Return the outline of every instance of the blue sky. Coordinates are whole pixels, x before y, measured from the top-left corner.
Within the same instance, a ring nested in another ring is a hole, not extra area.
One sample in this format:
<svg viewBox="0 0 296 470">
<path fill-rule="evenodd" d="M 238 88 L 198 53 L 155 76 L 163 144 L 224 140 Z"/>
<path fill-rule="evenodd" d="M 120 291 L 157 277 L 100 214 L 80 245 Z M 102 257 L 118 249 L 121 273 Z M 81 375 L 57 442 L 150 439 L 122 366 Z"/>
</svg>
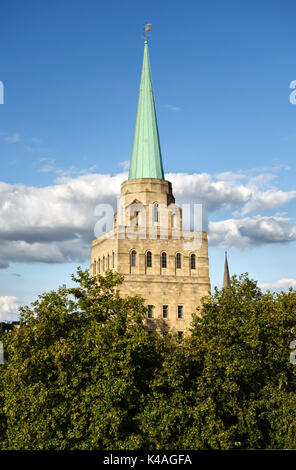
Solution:
<svg viewBox="0 0 296 470">
<path fill-rule="evenodd" d="M 84 247 L 77 244 L 77 258 L 68 232 L 73 228 L 68 219 L 54 230 L 55 216 L 62 221 L 66 199 L 75 209 L 75 228 L 79 231 L 79 203 L 74 204 L 81 191 L 84 199 L 99 202 L 101 196 L 87 193 L 87 186 L 99 184 L 98 175 L 109 175 L 106 184 L 114 182 L 114 192 L 118 185 L 115 175 L 122 173 L 131 153 L 143 49 L 141 28 L 146 20 L 153 24 L 149 48 L 164 167 L 167 174 L 207 174 L 211 180 L 196 178 L 187 196 L 192 199 L 212 200 L 210 215 L 213 235 L 209 250 L 212 286 L 222 284 L 224 248 L 228 245 L 230 272 L 247 272 L 262 284 L 275 287 L 295 284 L 295 194 L 296 106 L 289 102 L 290 82 L 296 79 L 295 54 L 295 3 L 291 0 L 226 0 L 222 1 L 174 0 L 112 0 L 105 2 L 97 0 L 11 1 L 1 5 L 0 26 L 0 79 L 4 85 L 4 104 L 0 106 L 0 180 L 2 184 L 0 219 L 2 268 L 0 272 L 0 305 L 6 305 L 7 319 L 16 305 L 32 301 L 41 292 L 70 281 L 70 275 L 78 264 L 88 267 L 86 234 L 82 234 Z M 239 224 L 239 236 L 228 234 Z M 47 234 L 38 238 L 42 226 Z M 214 193 L 217 198 L 216 205 L 212 202 Z"/>
</svg>

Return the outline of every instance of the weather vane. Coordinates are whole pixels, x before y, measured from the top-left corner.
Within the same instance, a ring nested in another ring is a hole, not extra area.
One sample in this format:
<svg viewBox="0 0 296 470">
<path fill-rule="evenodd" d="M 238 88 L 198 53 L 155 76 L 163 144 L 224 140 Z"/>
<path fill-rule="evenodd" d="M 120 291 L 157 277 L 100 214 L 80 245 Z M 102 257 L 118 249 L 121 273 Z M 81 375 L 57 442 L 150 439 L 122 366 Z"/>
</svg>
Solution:
<svg viewBox="0 0 296 470">
<path fill-rule="evenodd" d="M 152 24 L 146 23 L 145 24 L 143 28 L 144 32 L 143 38 L 144 36 L 145 41 L 147 41 L 149 37 L 149 33 L 151 30 Z"/>
</svg>

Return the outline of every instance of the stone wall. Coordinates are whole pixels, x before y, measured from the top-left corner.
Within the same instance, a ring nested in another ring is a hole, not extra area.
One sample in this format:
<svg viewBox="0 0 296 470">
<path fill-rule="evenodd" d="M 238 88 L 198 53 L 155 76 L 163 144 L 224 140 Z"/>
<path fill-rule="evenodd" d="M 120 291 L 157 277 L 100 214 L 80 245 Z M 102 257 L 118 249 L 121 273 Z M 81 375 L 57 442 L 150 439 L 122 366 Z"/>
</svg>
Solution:
<svg viewBox="0 0 296 470">
<path fill-rule="evenodd" d="M 121 217 L 117 214 L 114 219 L 114 230 L 92 241 L 91 258 L 91 274 L 103 274 L 103 258 L 105 271 L 108 267 L 107 261 L 109 256 L 109 269 L 113 269 L 124 276 L 124 282 L 120 288 L 121 295 L 125 296 L 139 294 L 145 299 L 146 305 L 153 306 L 153 317 L 146 321 L 151 329 L 164 325 L 176 332 L 186 332 L 190 326 L 192 315 L 199 303 L 201 298 L 209 294 L 210 287 L 207 232 L 182 232 L 182 210 L 175 205 L 171 184 L 167 181 L 147 178 L 124 181 L 121 188 L 122 206 Z M 152 267 L 147 266 L 147 251 L 152 253 Z M 132 251 L 136 252 L 135 266 L 132 266 Z M 163 307 L 167 305 L 167 318 L 163 318 Z M 154 220 L 155 206 L 157 203 L 158 220 Z M 166 253 L 166 267 L 162 262 L 162 253 Z M 195 256 L 195 268 L 191 262 L 191 255 Z M 180 267 L 177 264 L 177 254 L 179 254 Z M 192 236 L 193 244 L 187 237 Z M 125 219 L 121 218 L 124 211 Z"/>
</svg>

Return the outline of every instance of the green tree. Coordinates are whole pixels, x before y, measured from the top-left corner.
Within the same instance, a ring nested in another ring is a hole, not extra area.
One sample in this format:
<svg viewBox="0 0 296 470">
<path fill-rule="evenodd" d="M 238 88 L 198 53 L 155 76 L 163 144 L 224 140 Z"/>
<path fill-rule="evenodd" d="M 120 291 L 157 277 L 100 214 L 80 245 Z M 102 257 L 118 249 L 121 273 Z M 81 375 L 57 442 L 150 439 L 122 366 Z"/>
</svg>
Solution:
<svg viewBox="0 0 296 470">
<path fill-rule="evenodd" d="M 0 370 L 0 448 L 17 449 L 221 449 L 244 448 L 296 448 L 296 366 L 290 363 L 290 343 L 296 336 L 296 291 L 278 294 L 262 293 L 257 284 L 246 275 L 232 279 L 230 288 L 215 291 L 213 295 L 205 298 L 193 319 L 191 334 L 183 340 L 164 332 L 148 334 L 144 319 L 148 312 L 139 296 L 122 299 L 117 291 L 123 277 L 108 271 L 105 276 L 89 277 L 88 272 L 79 270 L 73 278 L 78 287 L 67 289 L 64 285 L 56 292 L 45 293 L 29 307 L 22 308 L 21 326 L 3 337 L 9 359 Z"/>
<path fill-rule="evenodd" d="M 21 326 L 4 337 L 9 359 L 3 373 L 8 449 L 109 449 L 141 448 L 143 439 L 134 420 L 146 394 L 151 370 L 155 368 L 159 360 L 157 352 L 159 339 L 153 334 L 148 336 L 143 324 L 146 309 L 140 297 L 121 299 L 117 292 L 117 287 L 122 281 L 122 277 L 109 271 L 105 276 L 90 278 L 88 272 L 78 269 L 77 276 L 72 278 L 78 283 L 78 287 L 69 289 L 62 287 L 56 292 L 45 293 L 30 307 L 22 308 Z"/>
<path fill-rule="evenodd" d="M 289 346 L 296 335 L 296 293 L 291 290 L 287 293 L 273 294 L 269 292 L 263 294 L 255 282 L 251 280 L 245 275 L 239 278 L 233 277 L 231 288 L 220 291 L 216 289 L 213 296 L 205 298 L 198 314 L 194 316 L 191 336 L 185 340 L 179 353 L 164 359 L 162 370 L 155 381 L 150 401 L 150 406 L 142 425 L 146 430 L 150 426 L 154 431 L 154 445 L 161 447 L 162 441 L 167 446 L 173 448 L 227 449 L 234 448 L 296 448 L 296 366 L 289 362 L 290 351 Z"/>
<path fill-rule="evenodd" d="M 194 317 L 191 335 L 184 340 L 177 350 L 173 347 L 164 351 L 161 369 L 157 371 L 151 384 L 146 406 L 140 419 L 140 427 L 147 436 L 150 446 L 159 449 L 221 449 L 244 448 L 296 448 L 296 366 L 289 362 L 290 351 L 289 345 L 296 336 L 296 292 L 291 290 L 287 293 L 274 294 L 261 292 L 256 283 L 244 275 L 239 278 L 233 277 L 231 287 L 220 291 L 216 289 L 213 295 L 204 299 L 202 305 Z"/>
<path fill-rule="evenodd" d="M 0 450 L 1 450 L 5 449 L 7 444 L 6 441 L 6 431 L 7 427 L 6 418 L 4 411 L 4 404 L 3 375 L 3 365 L 0 365 Z M 1 330 L 1 324 L 0 327 L 0 340 L 2 343 L 2 338 L 3 334 Z"/>
</svg>

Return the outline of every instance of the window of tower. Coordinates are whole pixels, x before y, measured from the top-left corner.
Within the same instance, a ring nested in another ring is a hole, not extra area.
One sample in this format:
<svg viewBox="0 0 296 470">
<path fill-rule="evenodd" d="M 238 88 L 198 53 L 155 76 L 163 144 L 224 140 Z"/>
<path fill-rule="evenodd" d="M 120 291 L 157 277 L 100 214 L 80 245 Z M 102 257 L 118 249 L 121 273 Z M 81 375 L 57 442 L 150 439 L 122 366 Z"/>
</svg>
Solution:
<svg viewBox="0 0 296 470">
<path fill-rule="evenodd" d="M 98 273 L 102 272 L 101 271 L 101 260 L 99 256 L 98 261 Z"/>
<path fill-rule="evenodd" d="M 154 316 L 154 306 L 152 305 L 148 305 L 148 318 L 153 318 Z"/>
<path fill-rule="evenodd" d="M 183 317 L 183 305 L 178 305 L 178 309 L 177 313 L 178 319 L 184 318 Z"/>
<path fill-rule="evenodd" d="M 146 266 L 148 267 L 152 267 L 152 253 L 151 251 L 147 251 L 146 256 Z"/>
<path fill-rule="evenodd" d="M 196 269 L 196 258 L 195 254 L 191 254 L 190 259 L 190 265 L 191 269 Z"/>
<path fill-rule="evenodd" d="M 163 305 L 162 308 L 162 317 L 164 318 L 168 318 L 168 305 Z"/>
<path fill-rule="evenodd" d="M 167 255 L 164 251 L 161 255 L 161 266 L 162 268 L 166 268 L 167 266 Z"/>
<path fill-rule="evenodd" d="M 103 256 L 103 273 L 105 270 L 105 256 Z"/>
<path fill-rule="evenodd" d="M 172 214 L 172 228 L 177 228 L 177 218 L 176 214 Z"/>
<path fill-rule="evenodd" d="M 159 207 L 157 203 L 154 203 L 153 208 L 153 220 L 154 222 L 158 222 L 159 218 L 158 214 L 159 210 Z"/>
<path fill-rule="evenodd" d="M 131 266 L 134 267 L 136 266 L 137 260 L 137 254 L 135 250 L 134 249 L 131 253 Z"/>
<path fill-rule="evenodd" d="M 112 268 L 114 268 L 115 264 L 115 255 L 113 251 L 112 253 Z"/>
<path fill-rule="evenodd" d="M 178 253 L 176 255 L 176 267 L 177 269 L 181 269 L 181 255 L 182 254 Z"/>
</svg>

